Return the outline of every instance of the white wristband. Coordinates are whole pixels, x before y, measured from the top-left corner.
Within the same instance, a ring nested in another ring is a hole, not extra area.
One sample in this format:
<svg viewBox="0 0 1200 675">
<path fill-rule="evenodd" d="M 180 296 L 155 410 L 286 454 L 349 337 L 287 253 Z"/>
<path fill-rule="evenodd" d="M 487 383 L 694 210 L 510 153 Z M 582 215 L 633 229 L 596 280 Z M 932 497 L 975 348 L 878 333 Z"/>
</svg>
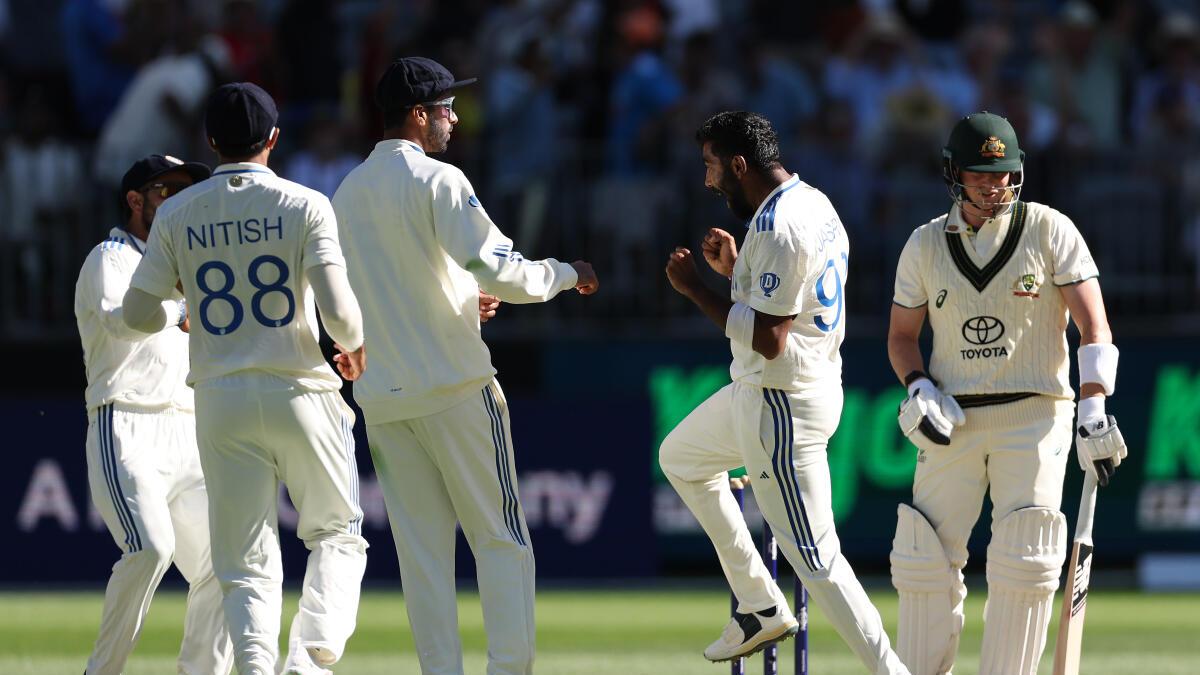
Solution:
<svg viewBox="0 0 1200 675">
<path fill-rule="evenodd" d="M 188 316 L 186 299 L 182 299 L 178 301 L 178 308 L 179 314 L 178 319 L 174 325 L 178 326 L 182 325 Z"/>
<path fill-rule="evenodd" d="M 725 334 L 730 340 L 743 346 L 748 349 L 753 349 L 753 341 L 755 317 L 755 310 L 744 303 L 737 302 L 732 305 L 727 318 Z"/>
<path fill-rule="evenodd" d="M 1080 346 L 1077 353 L 1080 385 L 1091 383 L 1100 384 L 1106 395 L 1112 395 L 1115 390 L 1115 385 L 1119 351 L 1114 345 L 1107 343 L 1094 343 Z"/>
<path fill-rule="evenodd" d="M 1080 400 L 1077 406 L 1077 419 L 1079 425 L 1085 425 L 1089 422 L 1105 418 L 1105 396 L 1091 396 Z"/>
</svg>

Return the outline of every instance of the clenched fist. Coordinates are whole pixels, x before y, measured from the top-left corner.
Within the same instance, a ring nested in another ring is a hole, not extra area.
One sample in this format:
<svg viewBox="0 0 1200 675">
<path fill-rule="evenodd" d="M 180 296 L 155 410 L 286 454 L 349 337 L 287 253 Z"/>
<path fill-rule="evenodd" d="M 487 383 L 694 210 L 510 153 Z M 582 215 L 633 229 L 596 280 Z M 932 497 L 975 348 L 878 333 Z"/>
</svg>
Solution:
<svg viewBox="0 0 1200 675">
<path fill-rule="evenodd" d="M 666 268 L 666 274 L 673 288 L 684 296 L 691 297 L 695 291 L 703 286 L 701 279 L 695 265 L 693 256 L 689 248 L 677 247 L 669 256 Z"/>
<path fill-rule="evenodd" d="M 702 252 L 705 259 L 714 271 L 728 278 L 732 277 L 734 264 L 737 257 L 737 245 L 733 235 L 720 228 L 711 228 L 702 241 Z"/>
</svg>

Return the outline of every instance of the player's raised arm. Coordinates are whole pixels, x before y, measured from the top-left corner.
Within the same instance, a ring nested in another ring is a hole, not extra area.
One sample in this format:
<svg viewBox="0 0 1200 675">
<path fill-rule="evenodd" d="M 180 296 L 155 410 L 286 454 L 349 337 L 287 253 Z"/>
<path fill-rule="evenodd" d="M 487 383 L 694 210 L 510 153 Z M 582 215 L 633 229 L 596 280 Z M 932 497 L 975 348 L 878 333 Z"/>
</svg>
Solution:
<svg viewBox="0 0 1200 675">
<path fill-rule="evenodd" d="M 513 241 L 502 233 L 485 211 L 466 177 L 455 169 L 447 169 L 433 196 L 434 226 L 439 243 L 455 262 L 474 275 L 483 289 L 504 301 L 516 304 L 543 302 L 570 288 L 576 288 L 584 295 L 594 293 L 598 287 L 598 280 L 589 263 L 578 261 L 568 264 L 552 258 L 541 260 L 526 260 L 520 252 L 515 250 Z"/>
</svg>

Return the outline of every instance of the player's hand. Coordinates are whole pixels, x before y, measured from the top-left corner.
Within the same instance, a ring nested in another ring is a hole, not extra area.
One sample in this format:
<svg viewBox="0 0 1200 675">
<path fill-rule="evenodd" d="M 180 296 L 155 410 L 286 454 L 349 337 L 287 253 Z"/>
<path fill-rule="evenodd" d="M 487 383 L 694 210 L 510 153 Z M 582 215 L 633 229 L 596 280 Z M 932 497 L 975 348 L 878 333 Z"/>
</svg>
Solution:
<svg viewBox="0 0 1200 675">
<path fill-rule="evenodd" d="M 497 310 L 501 303 L 499 298 L 480 290 L 479 293 L 479 318 L 481 323 L 485 323 L 496 315 Z"/>
<path fill-rule="evenodd" d="M 737 257 L 737 245 L 733 235 L 720 228 L 711 228 L 702 241 L 702 251 L 704 258 L 712 269 L 719 274 L 728 278 L 732 277 L 734 264 Z"/>
<path fill-rule="evenodd" d="M 580 260 L 571 263 L 572 267 L 577 271 L 578 280 L 574 288 L 582 295 L 590 295 L 595 293 L 598 289 L 598 278 L 590 263 Z"/>
<path fill-rule="evenodd" d="M 688 248 L 678 247 L 669 256 L 666 268 L 666 274 L 670 283 L 675 290 L 686 297 L 691 297 L 695 291 L 703 286 L 691 252 Z"/>
<path fill-rule="evenodd" d="M 1081 467 L 1085 472 L 1094 476 L 1101 487 L 1106 486 L 1117 468 L 1128 454 L 1128 450 L 1114 416 L 1105 415 L 1097 418 L 1079 421 L 1076 440 L 1077 457 Z"/>
<path fill-rule="evenodd" d="M 353 351 L 348 351 L 339 344 L 335 343 L 335 347 L 339 353 L 335 354 L 333 359 L 340 374 L 346 381 L 355 381 L 361 376 L 366 367 L 366 360 L 365 344 Z"/>
<path fill-rule="evenodd" d="M 909 386 L 909 396 L 900 406 L 898 418 L 899 426 L 906 437 L 912 439 L 914 433 L 919 432 L 936 445 L 949 445 L 952 429 L 965 423 L 965 415 L 954 398 L 944 394 L 927 378 L 922 377 Z"/>
<path fill-rule="evenodd" d="M 178 327 L 182 332 L 186 333 L 190 333 L 190 311 L 189 314 L 184 318 L 183 322 L 178 325 Z"/>
</svg>

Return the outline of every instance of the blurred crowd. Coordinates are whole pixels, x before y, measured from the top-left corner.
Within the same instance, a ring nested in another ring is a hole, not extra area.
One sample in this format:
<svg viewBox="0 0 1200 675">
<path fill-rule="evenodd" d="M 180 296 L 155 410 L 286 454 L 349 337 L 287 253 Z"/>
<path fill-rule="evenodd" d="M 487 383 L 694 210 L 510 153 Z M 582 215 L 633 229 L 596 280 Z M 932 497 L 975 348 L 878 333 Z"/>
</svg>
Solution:
<svg viewBox="0 0 1200 675">
<path fill-rule="evenodd" d="M 26 335 L 70 317 L 58 286 L 71 286 L 81 256 L 117 219 L 114 186 L 134 159 L 154 151 L 214 164 L 200 119 L 206 93 L 224 80 L 257 81 L 280 102 L 281 141 L 272 166 L 279 174 L 330 195 L 380 135 L 381 119 L 373 100 L 376 80 L 390 61 L 400 55 L 427 55 L 480 84 L 459 91 L 455 105 L 460 121 L 444 159 L 463 167 L 493 217 L 527 256 L 589 257 L 609 282 L 588 315 L 613 332 L 642 332 L 645 319 L 684 314 L 661 278 L 664 250 L 696 241 L 708 226 L 740 227 L 706 189 L 693 131 L 712 113 L 727 108 L 757 110 L 775 122 L 786 167 L 829 195 L 852 235 L 851 308 L 869 318 L 886 313 L 896 255 L 911 228 L 945 212 L 950 203 L 940 177 L 941 146 L 955 118 L 983 108 L 1010 118 L 1028 155 L 1024 198 L 1046 202 L 1072 216 L 1092 243 L 1114 314 L 1191 326 L 1200 313 L 1200 21 L 1200 0 L 845 0 L 817 3 L 757 0 L 0 0 L 0 334 Z M 533 310 L 541 321 L 573 320 L 568 308 Z"/>
</svg>

